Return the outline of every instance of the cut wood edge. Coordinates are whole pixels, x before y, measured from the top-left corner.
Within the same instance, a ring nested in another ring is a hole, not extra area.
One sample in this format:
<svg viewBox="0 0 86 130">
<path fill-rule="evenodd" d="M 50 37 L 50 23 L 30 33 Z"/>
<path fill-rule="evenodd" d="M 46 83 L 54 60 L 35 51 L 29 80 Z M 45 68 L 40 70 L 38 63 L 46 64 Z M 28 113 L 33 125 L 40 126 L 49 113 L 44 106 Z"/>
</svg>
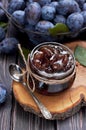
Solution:
<svg viewBox="0 0 86 130">
<path fill-rule="evenodd" d="M 70 100 L 68 96 L 65 96 L 69 94 L 69 92 L 66 91 L 61 93 L 61 95 L 58 95 L 58 94 L 52 97 L 52 100 L 53 104 L 51 104 L 50 102 L 50 105 L 46 104 L 47 103 L 51 101 L 51 96 L 47 96 L 48 102 L 47 101 L 46 103 L 46 98 L 47 97 L 43 96 L 45 99 L 45 100 L 43 99 L 41 99 L 40 94 L 37 94 L 35 93 L 43 103 L 49 110 L 52 114 L 53 115 L 52 119 L 64 119 L 74 114 L 75 113 L 80 110 L 81 106 L 85 104 L 86 101 L 86 97 L 84 96 L 86 92 L 86 88 L 81 86 L 77 88 L 77 92 L 75 87 L 72 91 L 70 90 Z M 16 99 L 19 103 L 24 109 L 26 111 L 32 112 L 33 113 L 41 117 L 43 116 L 41 114 L 40 111 L 37 106 L 34 102 L 33 100 L 28 93 L 27 89 L 25 88 L 21 85 L 18 86 L 14 81 L 13 83 L 13 92 Z M 57 102 L 55 105 L 54 101 L 57 100 Z M 21 99 L 22 94 L 21 96 L 21 92 L 23 95 L 23 96 Z M 69 103 L 67 102 L 69 99 Z M 63 98 L 60 97 L 62 96 Z M 61 99 L 63 100 L 58 100 Z M 53 107 L 51 106 L 53 105 Z M 54 107 L 54 109 L 52 108 Z M 58 108 L 60 109 L 57 109 Z"/>
</svg>

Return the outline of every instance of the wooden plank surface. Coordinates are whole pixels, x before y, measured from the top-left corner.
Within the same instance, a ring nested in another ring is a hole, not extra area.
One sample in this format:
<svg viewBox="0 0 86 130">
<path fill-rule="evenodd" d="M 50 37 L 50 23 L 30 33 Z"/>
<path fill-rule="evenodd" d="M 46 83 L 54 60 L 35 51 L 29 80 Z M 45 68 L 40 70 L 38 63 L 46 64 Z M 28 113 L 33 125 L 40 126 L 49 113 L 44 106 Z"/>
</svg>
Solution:
<svg viewBox="0 0 86 130">
<path fill-rule="evenodd" d="M 0 82 L 4 84 L 6 86 L 7 92 L 7 99 L 5 103 L 1 105 L 0 106 L 0 130 L 10 130 L 11 117 L 12 103 L 12 91 L 11 84 L 12 80 L 10 78 L 8 71 L 8 67 L 11 62 L 15 62 L 15 56 L 11 56 L 13 57 L 9 56 L 9 57 L 2 55 L 0 55 Z"/>
</svg>

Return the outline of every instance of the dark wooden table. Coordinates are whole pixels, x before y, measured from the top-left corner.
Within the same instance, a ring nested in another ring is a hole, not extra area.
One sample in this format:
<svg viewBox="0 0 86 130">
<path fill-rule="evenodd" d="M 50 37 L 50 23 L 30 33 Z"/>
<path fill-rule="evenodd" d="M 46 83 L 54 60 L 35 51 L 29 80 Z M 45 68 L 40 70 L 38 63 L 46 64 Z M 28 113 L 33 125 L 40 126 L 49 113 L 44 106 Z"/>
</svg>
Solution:
<svg viewBox="0 0 86 130">
<path fill-rule="evenodd" d="M 27 112 L 26 113 L 23 109 L 14 98 L 12 91 L 12 81 L 9 75 L 8 67 L 10 63 L 14 63 L 18 62 L 17 56 L 15 55 L 12 56 L 0 55 L 0 82 L 4 83 L 7 89 L 8 94 L 6 102 L 2 105 L 0 107 L 0 130 L 86 130 L 86 107 L 81 108 L 81 110 L 76 114 L 71 117 L 64 120 L 47 120 L 39 117 L 31 113 Z"/>
</svg>

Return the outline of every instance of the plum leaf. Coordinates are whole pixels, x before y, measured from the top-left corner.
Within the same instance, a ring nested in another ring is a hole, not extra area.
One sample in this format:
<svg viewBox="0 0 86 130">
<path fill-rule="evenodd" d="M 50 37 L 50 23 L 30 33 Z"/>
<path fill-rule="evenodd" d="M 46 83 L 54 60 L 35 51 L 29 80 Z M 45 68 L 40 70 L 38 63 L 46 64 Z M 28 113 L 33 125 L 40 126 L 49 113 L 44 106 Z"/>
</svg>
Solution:
<svg viewBox="0 0 86 130">
<path fill-rule="evenodd" d="M 49 29 L 49 33 L 53 36 L 57 36 L 55 35 L 62 33 L 69 32 L 69 28 L 67 27 L 68 26 L 62 23 L 57 23 L 54 27 Z"/>
<path fill-rule="evenodd" d="M 81 65 L 86 66 L 86 48 L 79 46 L 78 45 L 75 49 L 74 53 L 75 57 L 75 58 Z"/>
<path fill-rule="evenodd" d="M 0 22 L 0 27 L 4 28 L 7 27 L 8 24 L 4 22 Z"/>
</svg>

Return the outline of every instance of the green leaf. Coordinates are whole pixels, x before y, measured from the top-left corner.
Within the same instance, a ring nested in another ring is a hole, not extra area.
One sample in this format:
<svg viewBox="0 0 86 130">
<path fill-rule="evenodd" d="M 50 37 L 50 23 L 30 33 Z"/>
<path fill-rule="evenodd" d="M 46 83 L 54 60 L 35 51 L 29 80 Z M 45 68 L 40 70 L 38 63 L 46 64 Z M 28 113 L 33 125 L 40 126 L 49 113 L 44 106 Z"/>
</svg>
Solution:
<svg viewBox="0 0 86 130">
<path fill-rule="evenodd" d="M 3 28 L 7 27 L 8 23 L 2 22 L 0 22 L 0 27 L 4 27 Z"/>
<path fill-rule="evenodd" d="M 28 55 L 30 52 L 30 50 L 23 47 L 22 48 L 23 52 L 26 59 L 27 61 Z"/>
<path fill-rule="evenodd" d="M 74 54 L 77 61 L 84 66 L 86 66 L 86 48 L 79 46 L 78 45 L 75 49 Z"/>
<path fill-rule="evenodd" d="M 69 28 L 67 27 L 68 26 L 62 23 L 57 23 L 54 27 L 49 29 L 49 32 L 52 36 L 56 36 L 57 34 L 62 33 L 69 32 Z"/>
</svg>

